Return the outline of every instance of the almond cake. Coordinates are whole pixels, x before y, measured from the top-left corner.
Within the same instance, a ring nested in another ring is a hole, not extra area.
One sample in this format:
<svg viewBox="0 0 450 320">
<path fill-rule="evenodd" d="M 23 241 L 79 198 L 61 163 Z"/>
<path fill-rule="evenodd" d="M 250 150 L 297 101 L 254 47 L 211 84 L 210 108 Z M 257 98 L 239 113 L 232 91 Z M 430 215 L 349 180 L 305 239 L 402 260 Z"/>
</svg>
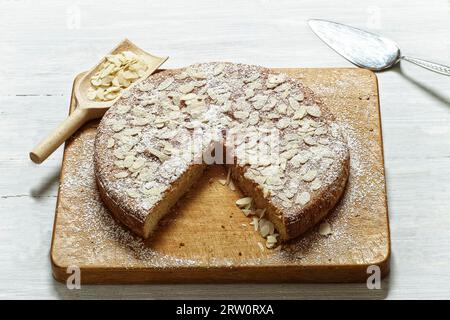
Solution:
<svg viewBox="0 0 450 320">
<path fill-rule="evenodd" d="M 95 143 L 95 171 L 97 184 L 103 201 L 116 219 L 144 238 L 149 237 L 157 226 L 158 222 L 198 179 L 208 165 L 226 165 L 234 182 L 247 197 L 242 207 L 247 210 L 260 210 L 274 226 L 283 241 L 297 237 L 319 222 L 336 204 L 344 192 L 349 173 L 349 153 L 347 144 L 334 117 L 322 102 L 310 90 L 297 80 L 282 73 L 274 73 L 269 69 L 250 65 L 217 62 L 196 64 L 183 69 L 160 71 L 123 92 L 122 97 L 106 112 L 99 125 Z"/>
</svg>

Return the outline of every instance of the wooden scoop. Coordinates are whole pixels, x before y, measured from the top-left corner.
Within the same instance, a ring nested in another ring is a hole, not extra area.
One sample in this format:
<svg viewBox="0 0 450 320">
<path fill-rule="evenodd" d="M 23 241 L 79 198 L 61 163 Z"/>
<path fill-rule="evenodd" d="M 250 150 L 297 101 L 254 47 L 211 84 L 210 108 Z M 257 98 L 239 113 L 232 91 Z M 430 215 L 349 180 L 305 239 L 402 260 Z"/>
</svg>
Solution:
<svg viewBox="0 0 450 320">
<path fill-rule="evenodd" d="M 93 101 L 88 99 L 86 95 L 91 85 L 90 82 L 91 77 L 97 72 L 100 65 L 107 59 L 104 58 L 93 68 L 83 75 L 74 87 L 74 93 L 77 103 L 77 108 L 71 113 L 69 117 L 65 120 L 51 133 L 30 152 L 30 159 L 37 164 L 41 163 L 61 145 L 66 140 L 84 124 L 89 121 L 94 119 L 101 118 L 111 105 L 119 99 L 121 94 L 113 100 L 107 101 Z M 150 54 L 139 48 L 126 39 L 110 52 L 110 54 L 117 54 L 126 51 L 130 51 L 142 57 L 147 64 L 148 68 L 144 75 L 131 84 L 130 88 L 149 76 L 163 64 L 169 57 L 157 57 Z"/>
</svg>

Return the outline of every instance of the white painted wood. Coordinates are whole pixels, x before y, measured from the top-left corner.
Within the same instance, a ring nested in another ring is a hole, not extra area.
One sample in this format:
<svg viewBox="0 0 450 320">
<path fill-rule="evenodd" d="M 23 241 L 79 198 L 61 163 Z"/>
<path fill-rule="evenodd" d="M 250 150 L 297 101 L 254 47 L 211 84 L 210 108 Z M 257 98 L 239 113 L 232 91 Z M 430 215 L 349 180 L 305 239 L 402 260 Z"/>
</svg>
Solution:
<svg viewBox="0 0 450 320">
<path fill-rule="evenodd" d="M 66 116 L 72 80 L 77 73 L 90 67 L 123 38 L 127 37 L 152 53 L 171 57 L 164 67 L 178 67 L 201 61 L 225 60 L 277 67 L 343 67 L 351 65 L 331 51 L 310 32 L 306 24 L 307 18 L 322 18 L 335 20 L 379 32 L 396 40 L 408 54 L 450 65 L 450 2 L 446 0 L 426 1 L 332 1 L 317 0 L 306 3 L 294 0 L 226 1 L 195 1 L 173 0 L 140 2 L 94 1 L 60 1 L 0 0 L 0 215 L 0 298 L 330 298 L 449 298 L 450 292 L 450 79 L 404 63 L 402 67 L 379 74 L 393 253 L 390 276 L 383 282 L 383 290 L 371 291 L 361 284 L 182 285 L 102 286 L 83 286 L 81 290 L 71 291 L 52 279 L 48 257 L 61 158 L 61 149 L 39 167 L 28 161 L 28 153 L 34 144 Z"/>
</svg>

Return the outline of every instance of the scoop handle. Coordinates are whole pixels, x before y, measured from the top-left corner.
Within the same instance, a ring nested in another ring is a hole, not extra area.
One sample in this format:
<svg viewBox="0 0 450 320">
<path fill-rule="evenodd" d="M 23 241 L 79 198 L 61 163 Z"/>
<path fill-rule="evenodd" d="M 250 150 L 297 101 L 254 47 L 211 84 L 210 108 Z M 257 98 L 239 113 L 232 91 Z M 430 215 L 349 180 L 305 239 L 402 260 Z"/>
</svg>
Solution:
<svg viewBox="0 0 450 320">
<path fill-rule="evenodd" d="M 39 164 L 43 162 L 50 155 L 66 140 L 74 133 L 85 123 L 91 118 L 88 109 L 80 108 L 76 108 L 61 124 L 42 141 L 31 151 L 29 155 L 31 160 L 35 163 Z"/>
<path fill-rule="evenodd" d="M 424 68 L 431 71 L 448 76 L 450 76 L 450 67 L 448 66 L 421 59 L 407 56 L 402 56 L 401 59 L 409 62 Z"/>
</svg>

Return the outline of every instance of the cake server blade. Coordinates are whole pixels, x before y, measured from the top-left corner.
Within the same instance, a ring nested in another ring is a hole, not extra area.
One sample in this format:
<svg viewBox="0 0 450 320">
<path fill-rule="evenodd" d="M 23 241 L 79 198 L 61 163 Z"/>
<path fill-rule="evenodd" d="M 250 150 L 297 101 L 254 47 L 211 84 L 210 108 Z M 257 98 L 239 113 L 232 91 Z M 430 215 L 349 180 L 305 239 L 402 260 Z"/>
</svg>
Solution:
<svg viewBox="0 0 450 320">
<path fill-rule="evenodd" d="M 318 37 L 330 47 L 342 56 L 352 63 L 360 67 L 367 68 L 373 70 L 381 70 L 389 67 L 396 63 L 400 57 L 400 51 L 396 43 L 388 39 L 366 31 L 338 23 L 325 20 L 313 19 L 308 21 L 309 26 Z"/>
<path fill-rule="evenodd" d="M 395 42 L 387 38 L 356 28 L 346 25 L 330 21 L 318 19 L 312 19 L 307 22 L 315 34 L 330 47 L 342 56 L 352 63 L 360 67 L 376 71 L 382 70 L 391 67 L 401 60 L 407 61 L 423 68 L 443 75 L 450 76 L 450 67 L 445 65 L 418 58 L 402 55 L 399 47 Z"/>
</svg>

